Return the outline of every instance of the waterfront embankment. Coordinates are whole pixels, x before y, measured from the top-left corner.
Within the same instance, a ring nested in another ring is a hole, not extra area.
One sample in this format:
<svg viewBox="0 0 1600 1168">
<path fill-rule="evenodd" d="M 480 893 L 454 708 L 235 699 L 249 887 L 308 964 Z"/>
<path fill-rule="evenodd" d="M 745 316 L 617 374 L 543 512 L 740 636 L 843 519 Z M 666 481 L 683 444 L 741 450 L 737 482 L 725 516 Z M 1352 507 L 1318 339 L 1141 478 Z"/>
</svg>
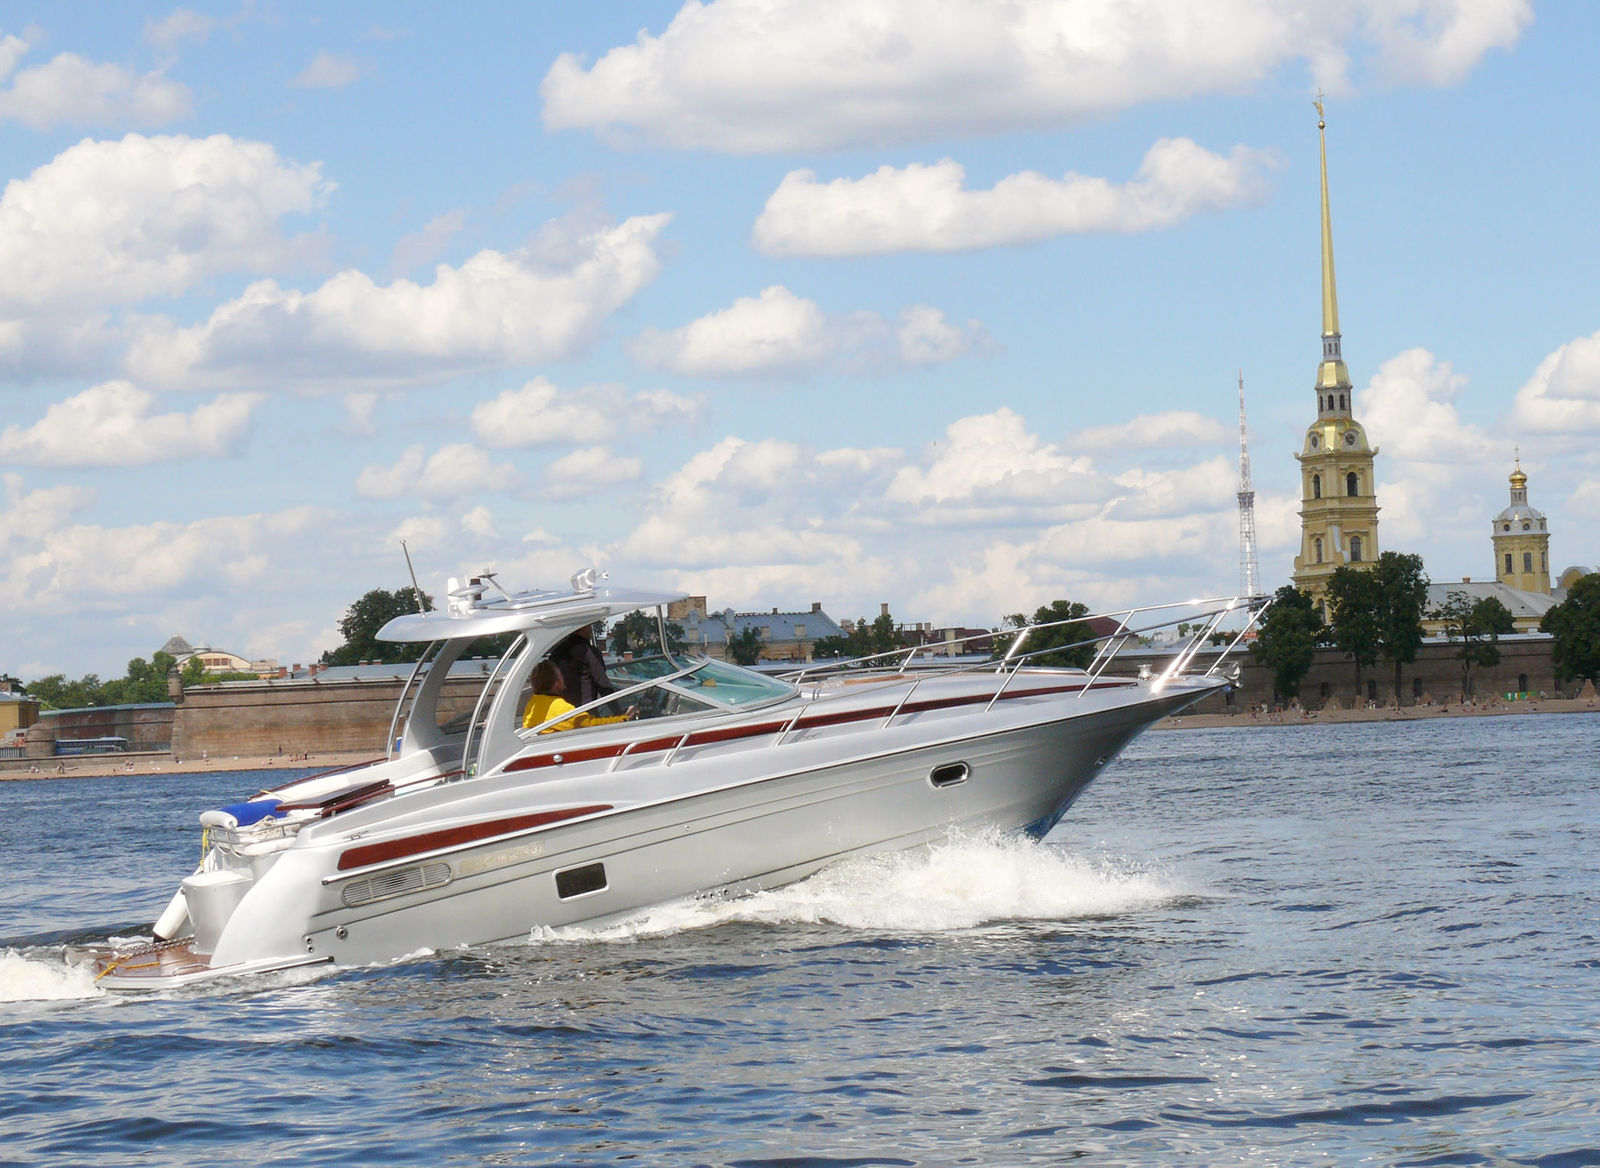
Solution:
<svg viewBox="0 0 1600 1168">
<path fill-rule="evenodd" d="M 167 753 L 148 753 L 61 757 L 46 759 L 0 761 L 0 781 L 26 779 L 293 769 L 334 770 L 374 761 L 374 752 L 333 752 L 307 755 L 291 753 L 266 756 L 216 756 L 177 760 Z M 1267 712 L 1247 710 L 1232 714 L 1190 714 L 1166 719 L 1156 724 L 1156 729 L 1190 729 L 1209 728 L 1260 729 L 1280 726 L 1327 725 L 1381 722 L 1412 722 L 1430 719 L 1528 715 L 1542 713 L 1600 713 L 1600 700 L 1582 697 L 1573 699 L 1538 699 L 1525 701 L 1305 711 L 1296 708 Z"/>
<path fill-rule="evenodd" d="M 249 756 L 207 757 L 179 760 L 164 752 L 150 752 L 69 756 L 30 760 L 7 760 L 0 763 L 0 781 L 49 778 L 95 777 L 143 774 L 217 773 L 222 771 L 293 770 L 333 771 L 377 760 L 382 756 L 369 752 L 359 752 Z"/>
<path fill-rule="evenodd" d="M 1310 711 L 1294 708 L 1264 712 L 1246 710 L 1231 714 L 1181 715 L 1158 722 L 1156 729 L 1183 729 L 1221 727 L 1245 728 L 1292 725 L 1391 722 L 1411 722 L 1439 718 L 1461 718 L 1526 715 L 1544 713 L 1600 713 L 1600 701 L 1592 697 L 1570 699 L 1532 699 L 1507 702 L 1463 703 L 1404 707 L 1384 706 L 1369 708 Z"/>
</svg>

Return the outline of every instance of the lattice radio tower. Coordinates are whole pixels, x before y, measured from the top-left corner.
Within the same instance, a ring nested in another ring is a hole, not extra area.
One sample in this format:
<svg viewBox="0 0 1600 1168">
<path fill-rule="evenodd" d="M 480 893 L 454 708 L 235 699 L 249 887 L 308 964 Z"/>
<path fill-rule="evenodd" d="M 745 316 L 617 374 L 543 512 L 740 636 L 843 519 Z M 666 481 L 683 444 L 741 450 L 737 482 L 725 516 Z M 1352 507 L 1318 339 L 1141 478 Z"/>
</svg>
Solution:
<svg viewBox="0 0 1600 1168">
<path fill-rule="evenodd" d="M 1239 517 L 1240 571 L 1241 590 L 1245 596 L 1259 595 L 1260 582 L 1254 507 L 1255 495 L 1252 486 L 1247 441 L 1247 432 L 1242 369 L 1239 375 L 1239 445 L 1240 488 L 1237 494 Z"/>
</svg>

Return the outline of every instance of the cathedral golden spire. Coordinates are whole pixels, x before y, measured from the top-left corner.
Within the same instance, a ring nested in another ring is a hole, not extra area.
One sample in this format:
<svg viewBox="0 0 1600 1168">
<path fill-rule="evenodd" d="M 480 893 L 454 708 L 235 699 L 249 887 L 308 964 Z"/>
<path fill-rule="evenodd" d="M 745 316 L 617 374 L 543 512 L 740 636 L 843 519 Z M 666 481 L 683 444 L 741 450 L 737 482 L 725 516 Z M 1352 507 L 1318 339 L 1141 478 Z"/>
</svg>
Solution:
<svg viewBox="0 0 1600 1168">
<path fill-rule="evenodd" d="M 1322 317 L 1323 350 L 1317 383 L 1319 394 L 1319 413 L 1322 406 L 1321 392 L 1325 390 L 1350 390 L 1349 375 L 1343 361 L 1338 314 L 1335 267 L 1332 240 L 1330 204 L 1328 188 L 1324 108 L 1320 92 L 1313 104 L 1317 110 L 1321 161 L 1321 221 Z"/>
</svg>

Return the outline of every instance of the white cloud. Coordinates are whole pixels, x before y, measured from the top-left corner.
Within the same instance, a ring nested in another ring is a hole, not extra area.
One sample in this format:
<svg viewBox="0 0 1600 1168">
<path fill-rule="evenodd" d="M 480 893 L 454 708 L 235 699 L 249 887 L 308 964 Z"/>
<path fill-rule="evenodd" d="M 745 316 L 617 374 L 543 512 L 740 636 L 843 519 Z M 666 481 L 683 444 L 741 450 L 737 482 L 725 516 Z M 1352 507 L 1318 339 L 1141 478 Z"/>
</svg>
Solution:
<svg viewBox="0 0 1600 1168">
<path fill-rule="evenodd" d="M 1453 403 L 1468 379 L 1454 372 L 1450 363 L 1437 361 L 1427 349 L 1412 348 L 1386 361 L 1357 397 L 1358 413 L 1374 445 L 1380 447 L 1383 455 L 1398 462 L 1432 462 L 1479 465 L 1502 451 L 1479 429 L 1462 421 Z"/>
<path fill-rule="evenodd" d="M 369 392 L 355 392 L 345 395 L 344 400 L 346 414 L 350 428 L 356 433 L 369 436 L 376 432 L 374 417 L 379 395 Z"/>
<path fill-rule="evenodd" d="M 825 315 L 815 302 L 796 296 L 780 284 L 764 289 L 757 298 L 741 297 L 729 308 L 712 313 L 671 332 L 650 330 L 636 338 L 629 349 L 634 357 L 646 365 L 692 376 L 725 375 L 787 376 L 817 367 L 832 353 L 834 344 Z"/>
<path fill-rule="evenodd" d="M 717 606 L 818 598 L 834 617 L 876 613 L 879 600 L 895 600 L 898 618 L 991 623 L 1004 614 L 1065 596 L 1103 607 L 1232 588 L 1237 561 L 1237 520 L 1231 462 L 1224 456 L 1164 471 L 1129 471 L 1114 480 L 1039 438 L 1013 410 L 957 419 L 941 441 L 912 457 L 899 450 L 815 450 L 799 444 L 728 437 L 695 455 L 651 492 L 643 516 L 626 538 L 602 550 L 618 578 L 665 577 L 676 586 L 714 595 Z M 1263 494 L 1263 541 L 1291 547 L 1297 538 L 1296 501 Z M 1284 514 L 1292 531 L 1279 539 Z"/>
<path fill-rule="evenodd" d="M 472 508 L 461 517 L 460 524 L 462 529 L 478 537 L 488 539 L 497 538 L 491 513 L 487 507 L 481 504 Z"/>
<path fill-rule="evenodd" d="M 1511 417 L 1513 426 L 1541 433 L 1600 436 L 1600 332 L 1568 342 L 1547 356 L 1517 394 Z"/>
<path fill-rule="evenodd" d="M 0 571 L 0 601 L 32 611 L 80 611 L 82 605 L 103 609 L 124 607 L 132 597 L 170 592 L 201 578 L 209 584 L 256 585 L 265 563 L 288 558 L 328 517 L 320 509 L 305 507 L 277 513 L 209 518 L 187 523 L 159 522 L 116 528 L 67 523 L 35 530 L 9 541 Z"/>
<path fill-rule="evenodd" d="M 148 321 L 130 348 L 128 366 L 138 380 L 167 387 L 295 382 L 309 388 L 380 388 L 421 382 L 473 369 L 570 357 L 591 343 L 610 316 L 657 276 L 660 264 L 652 245 L 670 215 L 633 217 L 615 227 L 568 239 L 561 265 L 547 263 L 548 243 L 518 252 L 481 251 L 456 268 L 440 264 L 428 286 L 401 279 L 381 287 L 360 271 L 343 271 L 310 293 L 284 289 L 271 279 L 253 283 L 241 296 L 220 306 L 200 325 L 184 329 L 163 321 Z"/>
<path fill-rule="evenodd" d="M 477 493 L 504 492 L 521 483 L 521 476 L 511 464 L 494 464 L 486 452 L 470 443 L 446 444 L 426 459 L 422 445 L 413 445 L 390 467 L 368 466 L 356 478 L 357 493 L 366 498 L 389 499 L 411 494 L 426 497 L 455 497 Z"/>
<path fill-rule="evenodd" d="M 886 491 L 887 499 L 917 509 L 916 521 L 923 523 L 988 522 L 1021 509 L 1072 510 L 1079 514 L 1088 514 L 1111 495 L 1110 484 L 1094 470 L 1089 458 L 1069 456 L 1030 432 L 1023 417 L 1005 407 L 990 414 L 965 417 L 947 426 L 945 442 L 937 443 L 927 466 L 907 465 L 900 469 Z"/>
<path fill-rule="evenodd" d="M 641 31 L 634 43 L 611 49 L 590 67 L 571 52 L 556 59 L 540 85 L 547 129 L 589 128 L 622 145 L 634 141 L 744 153 L 828 150 L 1075 124 L 1147 102 L 1254 91 L 1298 61 L 1309 63 L 1316 83 L 1337 91 L 1368 65 L 1389 84 L 1451 84 L 1465 76 L 1487 52 L 1513 45 L 1532 18 L 1531 0 L 1334 0 L 1309 6 L 1296 0 L 1245 0 L 1199 5 L 1183 0 L 1042 0 L 996 5 L 979 0 L 948 0 L 935 6 L 910 0 L 721 0 L 684 5 L 660 36 Z"/>
<path fill-rule="evenodd" d="M 622 431 L 649 432 L 670 424 L 695 422 L 704 412 L 704 399 L 692 399 L 657 389 L 630 396 L 625 387 L 615 384 L 593 384 L 565 391 L 541 375 L 518 389 L 508 390 L 472 409 L 471 428 L 481 442 L 493 448 L 567 444 L 591 444 L 607 441 Z"/>
<path fill-rule="evenodd" d="M 1237 433 L 1217 420 L 1193 411 L 1166 411 L 1152 415 L 1140 415 L 1126 423 L 1085 429 L 1072 433 L 1066 444 L 1070 449 L 1103 454 L 1124 450 L 1209 445 L 1234 441 Z"/>
<path fill-rule="evenodd" d="M 3 475 L 5 501 L 0 510 L 0 550 L 11 555 L 22 540 L 35 540 L 65 525 L 73 514 L 93 504 L 97 493 L 86 487 L 64 486 L 27 491 L 22 477 L 14 472 Z"/>
<path fill-rule="evenodd" d="M 555 501 L 585 496 L 622 484 L 636 481 L 643 476 L 644 464 L 638 457 L 616 455 L 608 446 L 601 445 L 579 449 L 553 461 L 545 470 L 539 494 Z"/>
<path fill-rule="evenodd" d="M 795 444 L 769 440 L 754 442 L 731 436 L 692 457 L 651 492 L 643 519 L 611 553 L 617 558 L 659 570 L 700 574 L 744 568 L 773 572 L 830 565 L 837 570 L 856 570 L 870 558 L 856 536 L 831 520 L 862 498 L 880 495 L 889 460 L 885 452 L 855 452 L 865 457 L 830 458 Z"/>
<path fill-rule="evenodd" d="M 1117 486 L 1130 493 L 1111 501 L 1105 512 L 1107 516 L 1116 519 L 1160 518 L 1190 515 L 1198 511 L 1226 510 L 1237 506 L 1238 477 L 1236 464 L 1230 459 L 1218 456 L 1201 463 L 1171 470 L 1157 471 L 1142 469 L 1128 471 L 1116 476 Z"/>
<path fill-rule="evenodd" d="M 177 8 L 160 20 L 151 18 L 146 20 L 143 33 L 143 41 L 159 51 L 170 55 L 175 54 L 179 46 L 185 42 L 203 44 L 220 24 L 214 17 L 183 8 Z"/>
<path fill-rule="evenodd" d="M 780 284 L 672 330 L 646 330 L 628 345 L 631 356 L 642 365 L 689 376 L 783 379 L 800 377 L 829 365 L 882 366 L 896 361 L 909 366 L 929 365 L 958 358 L 975 349 L 992 347 L 981 322 L 971 321 L 964 327 L 949 324 L 939 310 L 923 305 L 903 310 L 893 334 L 884 320 L 871 311 L 829 316 L 813 301 L 796 295 Z"/>
<path fill-rule="evenodd" d="M 975 348 L 990 349 L 994 345 L 986 329 L 976 320 L 969 321 L 965 327 L 949 323 L 941 310 L 924 304 L 904 309 L 899 316 L 895 333 L 900 361 L 911 368 L 942 364 L 960 358 Z"/>
<path fill-rule="evenodd" d="M 433 218 L 418 232 L 404 236 L 396 244 L 392 252 L 389 267 L 392 276 L 403 275 L 423 266 L 436 262 L 451 241 L 462 229 L 466 220 L 465 210 L 457 209 Z"/>
<path fill-rule="evenodd" d="M 35 465 L 84 467 L 101 466 L 130 466 L 200 457 L 226 456 L 248 427 L 253 410 L 264 399 L 259 394 L 225 394 L 189 413 L 154 414 L 155 396 L 125 380 L 100 384 L 50 406 L 42 419 L 28 429 L 13 423 L 0 432 L 0 457 Z"/>
<path fill-rule="evenodd" d="M 409 548 L 415 550 L 421 549 L 428 550 L 435 549 L 446 543 L 451 532 L 451 525 L 440 516 L 415 516 L 404 519 L 391 530 L 385 542 L 397 549 L 402 542 Z"/>
<path fill-rule="evenodd" d="M 1468 75 L 1489 50 L 1514 46 L 1522 30 L 1533 20 L 1533 0 L 1496 0 L 1488 3 L 1453 0 L 1432 0 L 1422 3 L 1384 4 L 1375 2 L 1363 5 L 1367 36 L 1379 50 L 1374 69 L 1392 84 L 1456 85 Z"/>
<path fill-rule="evenodd" d="M 299 88 L 319 88 L 336 89 L 346 87 L 361 79 L 369 69 L 367 64 L 348 54 L 333 53 L 325 50 L 317 53 L 311 62 L 298 74 L 290 80 L 289 85 Z"/>
<path fill-rule="evenodd" d="M 284 236 L 280 222 L 289 215 L 313 212 L 331 189 L 315 163 L 303 165 L 281 160 L 271 145 L 216 135 L 202 139 L 131 134 L 117 141 L 81 141 L 23 179 L 10 181 L 0 199 L 0 315 L 49 310 L 81 314 L 86 306 L 134 302 L 181 292 L 218 273 L 280 268 L 304 254 L 305 243 Z"/>
<path fill-rule="evenodd" d="M 116 64 L 97 64 L 73 53 L 61 53 L 47 63 L 12 73 L 29 47 L 24 40 L 9 35 L 0 44 L 0 78 L 11 77 L 10 86 L 0 90 L 0 120 L 16 121 L 36 130 L 48 130 L 61 125 L 163 125 L 189 115 L 192 98 L 188 88 L 155 71 L 139 76 Z"/>
<path fill-rule="evenodd" d="M 1059 235 L 1098 232 L 1140 232 L 1170 227 L 1200 212 L 1229 209 L 1258 201 L 1266 192 L 1262 173 L 1271 163 L 1270 155 L 1240 146 L 1226 158 L 1185 139 L 1161 139 L 1147 151 L 1135 180 L 1119 186 L 1101 178 L 1068 174 L 1058 181 L 1030 170 L 1006 177 L 988 191 L 965 190 L 965 168 L 949 158 L 933 165 L 885 166 L 867 177 L 819 182 L 811 170 L 791 170 L 768 200 L 753 229 L 752 242 L 761 252 L 782 256 L 841 256 L 913 251 L 952 251 L 1031 242 Z"/>
</svg>

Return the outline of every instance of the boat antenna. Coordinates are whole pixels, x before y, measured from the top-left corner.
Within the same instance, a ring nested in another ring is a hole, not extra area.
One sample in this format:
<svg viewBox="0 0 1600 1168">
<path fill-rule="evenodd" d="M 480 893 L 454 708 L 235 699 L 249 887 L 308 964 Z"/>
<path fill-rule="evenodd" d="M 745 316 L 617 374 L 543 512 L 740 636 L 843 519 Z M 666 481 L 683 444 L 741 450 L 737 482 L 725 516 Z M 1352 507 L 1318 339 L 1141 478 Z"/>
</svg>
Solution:
<svg viewBox="0 0 1600 1168">
<path fill-rule="evenodd" d="M 1243 594 L 1247 599 L 1256 596 L 1260 588 L 1260 576 L 1255 515 L 1255 493 L 1252 486 L 1250 461 L 1248 451 L 1244 388 L 1241 368 L 1238 380 L 1239 406 L 1239 487 L 1237 498 L 1239 519 L 1240 567 L 1240 581 Z"/>
<path fill-rule="evenodd" d="M 425 615 L 426 611 L 423 595 L 417 580 L 405 539 L 400 539 L 401 544 L 411 579 L 419 613 Z"/>
</svg>

